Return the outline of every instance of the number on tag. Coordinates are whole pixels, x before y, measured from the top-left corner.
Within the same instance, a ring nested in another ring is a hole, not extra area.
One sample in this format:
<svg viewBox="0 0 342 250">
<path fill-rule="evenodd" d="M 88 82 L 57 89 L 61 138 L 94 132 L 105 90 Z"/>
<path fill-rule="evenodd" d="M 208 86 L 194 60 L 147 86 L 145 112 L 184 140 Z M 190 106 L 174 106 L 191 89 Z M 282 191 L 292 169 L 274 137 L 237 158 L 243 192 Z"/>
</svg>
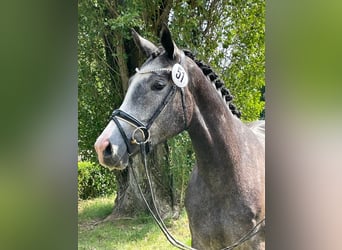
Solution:
<svg viewBox="0 0 342 250">
<path fill-rule="evenodd" d="M 172 71 L 172 79 L 175 84 L 179 87 L 183 88 L 183 87 L 187 86 L 188 82 L 188 77 L 186 72 L 182 66 L 179 64 L 177 63 L 173 66 Z"/>
</svg>

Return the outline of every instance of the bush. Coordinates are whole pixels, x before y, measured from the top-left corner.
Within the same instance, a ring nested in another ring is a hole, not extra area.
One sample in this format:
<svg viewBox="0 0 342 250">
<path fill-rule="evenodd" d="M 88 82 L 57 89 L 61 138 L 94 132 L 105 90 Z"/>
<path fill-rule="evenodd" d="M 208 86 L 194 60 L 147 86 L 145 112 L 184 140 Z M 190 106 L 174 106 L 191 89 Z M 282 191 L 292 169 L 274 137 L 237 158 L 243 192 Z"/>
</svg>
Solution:
<svg viewBox="0 0 342 250">
<path fill-rule="evenodd" d="M 92 164 L 91 162 L 78 162 L 78 199 L 86 199 L 113 194 L 116 189 L 116 184 L 115 177 L 113 173 L 107 169 L 96 164 Z"/>
<path fill-rule="evenodd" d="M 192 169 L 195 163 L 195 156 L 190 138 L 187 132 L 183 132 L 168 141 L 170 153 L 169 156 L 171 168 L 170 168 L 173 179 L 173 183 L 178 201 L 182 208 L 184 203 L 185 192 L 188 184 Z"/>
</svg>

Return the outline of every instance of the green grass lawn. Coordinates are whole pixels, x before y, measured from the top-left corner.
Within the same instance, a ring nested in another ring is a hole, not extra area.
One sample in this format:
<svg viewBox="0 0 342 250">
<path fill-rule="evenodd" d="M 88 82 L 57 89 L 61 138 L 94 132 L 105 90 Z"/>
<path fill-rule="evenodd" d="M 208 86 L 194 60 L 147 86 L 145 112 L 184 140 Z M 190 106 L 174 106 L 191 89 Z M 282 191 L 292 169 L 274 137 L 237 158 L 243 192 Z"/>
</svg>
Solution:
<svg viewBox="0 0 342 250">
<path fill-rule="evenodd" d="M 89 200 L 79 201 L 78 210 L 78 249 L 87 250 L 98 250 L 102 249 L 119 250 L 136 250 L 140 249 L 147 250 L 158 250 L 177 249 L 171 245 L 155 223 L 151 217 L 145 215 L 138 218 L 132 219 L 128 218 L 110 222 L 100 223 L 94 227 L 94 222 L 104 218 L 111 213 L 115 196 L 99 198 Z M 191 243 L 187 217 L 184 210 L 178 220 L 169 220 L 165 222 L 168 228 L 175 238 L 190 246 Z"/>
</svg>

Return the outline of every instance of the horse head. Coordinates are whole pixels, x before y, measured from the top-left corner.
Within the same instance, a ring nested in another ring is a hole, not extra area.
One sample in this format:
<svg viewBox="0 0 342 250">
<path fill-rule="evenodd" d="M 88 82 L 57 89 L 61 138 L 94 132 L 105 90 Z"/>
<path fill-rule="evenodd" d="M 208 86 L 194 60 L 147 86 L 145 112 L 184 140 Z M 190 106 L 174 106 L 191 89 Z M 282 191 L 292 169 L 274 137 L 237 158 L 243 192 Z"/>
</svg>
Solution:
<svg viewBox="0 0 342 250">
<path fill-rule="evenodd" d="M 110 121 L 102 133 L 97 139 L 94 146 L 97 153 L 100 164 L 111 169 L 123 169 L 127 167 L 129 162 L 129 157 L 139 152 L 139 145 L 144 145 L 149 147 L 157 144 L 177 134 L 186 129 L 190 122 L 192 114 L 192 98 L 187 86 L 191 79 L 189 72 L 191 66 L 188 65 L 188 60 L 183 51 L 178 48 L 172 39 L 170 31 L 165 24 L 160 34 L 161 47 L 158 47 L 151 42 L 141 37 L 138 33 L 133 30 L 132 33 L 134 40 L 139 49 L 148 57 L 144 63 L 129 80 L 129 86 L 122 104 L 119 109 L 114 111 Z"/>
</svg>

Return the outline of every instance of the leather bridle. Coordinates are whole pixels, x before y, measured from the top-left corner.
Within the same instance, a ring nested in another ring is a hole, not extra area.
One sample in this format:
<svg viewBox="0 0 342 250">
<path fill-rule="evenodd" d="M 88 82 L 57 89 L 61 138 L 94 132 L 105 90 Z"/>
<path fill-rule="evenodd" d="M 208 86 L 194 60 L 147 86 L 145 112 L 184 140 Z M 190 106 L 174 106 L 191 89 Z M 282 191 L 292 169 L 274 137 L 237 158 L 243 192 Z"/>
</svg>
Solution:
<svg viewBox="0 0 342 250">
<path fill-rule="evenodd" d="M 165 97 L 151 117 L 145 124 L 138 119 L 124 111 L 119 109 L 115 110 L 112 115 L 111 118 L 115 123 L 118 128 L 123 139 L 125 143 L 129 155 L 130 157 L 133 153 L 132 145 L 138 145 L 145 144 L 146 155 L 150 150 L 150 129 L 152 125 L 157 118 L 163 110 L 175 95 L 177 90 L 179 90 L 181 94 L 182 103 L 184 118 L 184 129 L 187 129 L 187 114 L 185 104 L 185 98 L 184 89 L 180 88 L 173 84 Z M 123 121 L 136 128 L 129 139 L 122 126 L 119 121 L 119 120 Z M 142 141 L 137 139 L 136 134 L 139 130 L 143 137 Z"/>
</svg>

